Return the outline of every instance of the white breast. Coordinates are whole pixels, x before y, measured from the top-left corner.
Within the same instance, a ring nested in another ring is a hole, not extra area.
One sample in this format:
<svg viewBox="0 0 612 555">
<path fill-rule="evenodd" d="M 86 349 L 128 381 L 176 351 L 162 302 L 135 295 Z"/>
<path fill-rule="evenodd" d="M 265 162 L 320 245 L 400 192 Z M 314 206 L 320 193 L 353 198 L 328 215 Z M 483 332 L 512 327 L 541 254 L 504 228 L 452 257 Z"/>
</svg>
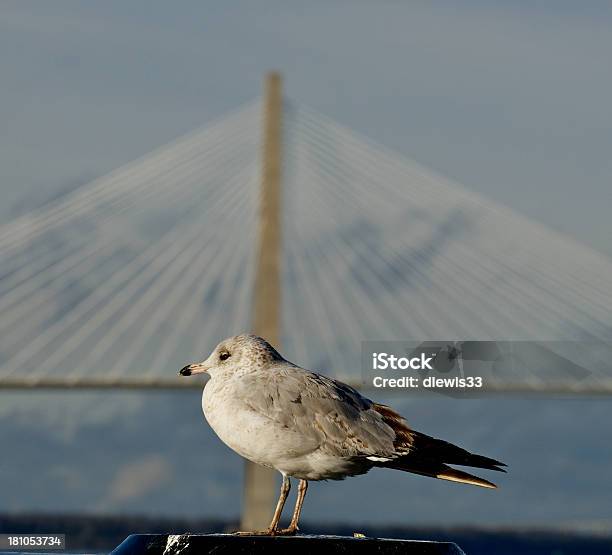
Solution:
<svg viewBox="0 0 612 555">
<path fill-rule="evenodd" d="M 258 464 L 275 468 L 280 470 L 286 461 L 293 458 L 297 453 L 301 444 L 300 440 L 293 433 L 271 421 L 262 415 L 253 411 L 241 401 L 232 391 L 232 385 L 231 380 L 211 379 L 204 389 L 202 400 L 202 406 L 205 417 L 211 427 L 223 442 L 240 455 Z"/>
</svg>

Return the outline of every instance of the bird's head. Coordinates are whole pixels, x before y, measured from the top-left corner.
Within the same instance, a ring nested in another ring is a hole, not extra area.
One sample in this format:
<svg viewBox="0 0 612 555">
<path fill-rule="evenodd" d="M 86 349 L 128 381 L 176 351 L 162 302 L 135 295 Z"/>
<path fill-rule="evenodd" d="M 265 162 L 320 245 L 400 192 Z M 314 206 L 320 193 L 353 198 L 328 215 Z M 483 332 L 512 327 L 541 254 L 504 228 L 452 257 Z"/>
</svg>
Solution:
<svg viewBox="0 0 612 555">
<path fill-rule="evenodd" d="M 182 376 L 188 376 L 196 374 L 207 373 L 212 377 L 218 373 L 232 372 L 241 369 L 245 370 L 262 368 L 275 361 L 283 361 L 282 356 L 266 341 L 262 338 L 251 334 L 243 334 L 222 340 L 207 358 L 200 362 L 190 364 L 182 368 L 178 373 Z"/>
</svg>

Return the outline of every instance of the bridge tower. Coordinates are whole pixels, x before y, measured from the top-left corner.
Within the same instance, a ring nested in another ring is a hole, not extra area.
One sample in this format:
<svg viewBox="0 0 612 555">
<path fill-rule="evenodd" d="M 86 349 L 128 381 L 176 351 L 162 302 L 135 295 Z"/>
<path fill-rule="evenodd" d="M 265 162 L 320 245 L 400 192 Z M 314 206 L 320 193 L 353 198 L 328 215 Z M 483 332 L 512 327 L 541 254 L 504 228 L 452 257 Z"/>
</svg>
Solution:
<svg viewBox="0 0 612 555">
<path fill-rule="evenodd" d="M 254 289 L 254 299 L 252 319 L 252 329 L 254 333 L 265 338 L 276 348 L 280 350 L 280 307 L 281 299 L 280 276 L 281 254 L 281 193 L 282 161 L 281 154 L 282 132 L 282 83 L 280 74 L 271 71 L 265 78 L 262 164 L 258 238 L 258 253 Z M 241 523 L 241 530 L 265 529 L 270 521 L 275 501 L 275 472 L 246 460 L 244 478 L 243 507 Z"/>
</svg>

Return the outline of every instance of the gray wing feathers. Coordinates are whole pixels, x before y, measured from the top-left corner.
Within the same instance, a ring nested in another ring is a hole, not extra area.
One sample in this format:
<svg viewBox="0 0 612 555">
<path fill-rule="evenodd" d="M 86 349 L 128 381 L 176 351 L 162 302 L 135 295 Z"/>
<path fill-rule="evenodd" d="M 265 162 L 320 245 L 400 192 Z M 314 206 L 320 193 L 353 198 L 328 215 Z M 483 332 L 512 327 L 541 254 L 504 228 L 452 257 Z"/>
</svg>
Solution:
<svg viewBox="0 0 612 555">
<path fill-rule="evenodd" d="M 393 458 L 395 432 L 372 407 L 373 403 L 345 384 L 324 376 L 295 367 L 283 365 L 262 375 L 261 373 L 242 380 L 243 388 L 241 395 L 250 408 L 279 425 L 301 435 L 305 442 L 322 451 L 345 457 L 389 456 Z"/>
</svg>

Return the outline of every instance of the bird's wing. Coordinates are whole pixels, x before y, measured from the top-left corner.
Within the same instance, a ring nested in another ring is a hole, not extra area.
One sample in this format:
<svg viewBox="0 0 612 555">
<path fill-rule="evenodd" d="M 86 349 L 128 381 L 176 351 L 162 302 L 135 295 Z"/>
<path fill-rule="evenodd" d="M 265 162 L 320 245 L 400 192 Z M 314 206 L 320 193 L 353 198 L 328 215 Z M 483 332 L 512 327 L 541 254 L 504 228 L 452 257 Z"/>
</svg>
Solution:
<svg viewBox="0 0 612 555">
<path fill-rule="evenodd" d="M 264 384 L 242 380 L 244 388 L 243 399 L 250 408 L 300 437 L 312 448 L 340 457 L 357 457 L 369 460 L 372 465 L 397 469 L 442 479 L 487 487 L 496 487 L 492 483 L 449 466 L 453 464 L 502 471 L 504 464 L 496 460 L 469 452 L 448 442 L 431 437 L 411 429 L 405 419 L 390 407 L 372 402 L 351 387 L 339 381 L 294 366 L 282 366 L 269 373 L 253 375 L 252 380 L 265 380 Z M 265 395 L 256 394 L 265 390 Z"/>
<path fill-rule="evenodd" d="M 385 422 L 384 416 L 374 409 L 374 403 L 349 386 L 339 381 L 294 366 L 284 365 L 267 372 L 242 378 L 241 398 L 250 408 L 286 429 L 299 433 L 305 441 L 314 445 L 321 451 L 343 457 L 358 457 L 393 458 L 396 454 L 397 433 Z"/>
</svg>

